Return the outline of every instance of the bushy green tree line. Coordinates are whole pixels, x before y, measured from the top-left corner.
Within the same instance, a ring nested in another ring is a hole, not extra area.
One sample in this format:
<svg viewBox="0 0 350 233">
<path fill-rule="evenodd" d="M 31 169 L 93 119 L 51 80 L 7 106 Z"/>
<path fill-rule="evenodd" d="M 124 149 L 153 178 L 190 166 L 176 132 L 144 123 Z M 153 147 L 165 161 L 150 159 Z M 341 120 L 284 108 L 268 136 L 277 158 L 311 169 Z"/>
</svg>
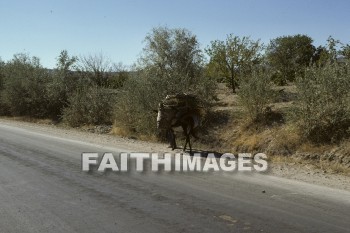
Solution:
<svg viewBox="0 0 350 233">
<path fill-rule="evenodd" d="M 268 45 L 264 45 L 259 40 L 228 34 L 225 40 L 213 40 L 203 51 L 196 36 L 186 29 L 178 28 L 156 27 L 147 34 L 144 41 L 144 48 L 137 62 L 130 70 L 120 64 L 116 64 L 101 54 L 90 55 L 78 57 L 69 55 L 64 49 L 58 56 L 56 67 L 51 70 L 42 67 L 39 58 L 17 53 L 10 61 L 0 61 L 0 115 L 48 118 L 65 122 L 74 127 L 86 124 L 117 124 L 139 133 L 152 134 L 156 132 L 155 116 L 153 110 L 157 109 L 159 102 L 167 95 L 182 92 L 195 94 L 201 98 L 205 106 L 209 106 L 215 95 L 217 82 L 226 82 L 233 92 L 237 92 L 242 105 L 252 122 L 264 122 L 261 118 L 268 116 L 269 106 L 273 101 L 276 94 L 273 90 L 274 85 L 296 84 L 299 92 L 298 106 L 299 116 L 298 124 L 304 136 L 315 141 L 335 141 L 348 136 L 349 108 L 349 46 L 329 36 L 326 46 L 313 46 L 313 39 L 306 35 L 283 36 L 271 40 Z"/>
<path fill-rule="evenodd" d="M 114 110 L 113 99 L 116 94 L 113 90 L 119 89 L 127 78 L 128 74 L 120 64 L 116 65 L 104 63 L 101 63 L 102 56 L 94 57 L 83 57 L 79 59 L 74 56 L 69 56 L 67 51 L 63 50 L 57 58 L 57 65 L 55 69 L 50 70 L 43 68 L 38 57 L 31 57 L 27 54 L 17 54 L 10 60 L 6 62 L 0 61 L 0 115 L 31 117 L 32 118 L 48 118 L 59 121 L 63 120 L 72 126 L 78 126 L 84 124 L 103 124 L 112 122 L 112 114 Z"/>
</svg>

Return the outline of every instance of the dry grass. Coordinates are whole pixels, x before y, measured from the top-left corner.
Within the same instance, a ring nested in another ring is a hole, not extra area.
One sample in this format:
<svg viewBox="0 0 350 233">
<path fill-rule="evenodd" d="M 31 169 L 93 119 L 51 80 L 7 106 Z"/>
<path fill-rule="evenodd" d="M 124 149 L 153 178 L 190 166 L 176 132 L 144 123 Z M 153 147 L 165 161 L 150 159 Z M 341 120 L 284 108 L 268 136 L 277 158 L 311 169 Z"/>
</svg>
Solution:
<svg viewBox="0 0 350 233">
<path fill-rule="evenodd" d="M 131 132 L 125 128 L 124 127 L 120 127 L 115 125 L 113 125 L 111 132 L 111 134 L 123 137 L 127 137 L 131 135 Z"/>
<path fill-rule="evenodd" d="M 313 164 L 315 164 L 315 166 L 325 171 L 341 174 L 347 175 L 350 176 L 350 169 L 348 166 L 338 163 L 331 163 L 321 160 L 315 163 L 312 161 Z M 307 160 L 306 162 L 308 162 Z"/>
<path fill-rule="evenodd" d="M 272 139 L 269 146 L 267 151 L 271 154 L 276 155 L 280 155 L 287 156 L 293 154 L 298 148 L 302 142 L 302 141 L 295 127 L 291 125 L 282 125 L 276 128 L 275 128 L 271 131 L 271 135 Z"/>
<path fill-rule="evenodd" d="M 134 139 L 138 139 L 144 141 L 155 142 L 159 139 L 154 135 L 152 135 L 140 134 L 141 133 L 136 134 L 136 133 L 131 131 L 128 127 L 124 127 L 119 125 L 115 122 L 112 127 L 112 129 L 110 133 L 113 135 L 117 135 L 117 136 L 130 138 Z"/>
<path fill-rule="evenodd" d="M 239 132 L 238 136 L 233 140 L 232 140 L 231 144 L 235 151 L 240 152 L 249 152 L 251 153 L 256 152 L 260 152 L 265 150 L 271 139 L 271 135 L 270 135 L 269 131 L 256 131 L 256 132 L 249 130 L 244 131 L 244 130 Z"/>
<path fill-rule="evenodd" d="M 24 116 L 9 117 L 1 116 L 2 119 L 6 119 L 14 121 L 20 121 L 32 123 L 47 125 L 57 124 L 57 121 L 55 121 L 51 119 L 42 119 L 30 117 Z"/>
<path fill-rule="evenodd" d="M 350 176 L 350 170 L 348 166 L 338 163 L 331 163 L 328 161 L 321 160 L 307 159 L 303 159 L 302 157 L 288 156 L 283 156 L 273 155 L 275 156 L 270 156 L 268 157 L 268 161 L 275 165 L 282 165 L 290 167 L 292 166 L 296 166 L 299 168 L 306 168 L 309 170 L 319 170 L 323 172 L 323 173 L 334 174 L 339 174 L 347 176 Z"/>
<path fill-rule="evenodd" d="M 157 142 L 158 140 L 158 138 L 154 135 L 146 135 L 142 134 L 144 135 L 139 135 L 138 139 L 142 140 L 143 141 Z"/>
<path fill-rule="evenodd" d="M 316 145 L 309 142 L 304 142 L 298 149 L 299 151 L 304 152 L 312 153 L 317 154 L 323 153 L 327 151 L 330 151 L 333 147 L 334 149 L 334 145 L 326 144 Z"/>
</svg>

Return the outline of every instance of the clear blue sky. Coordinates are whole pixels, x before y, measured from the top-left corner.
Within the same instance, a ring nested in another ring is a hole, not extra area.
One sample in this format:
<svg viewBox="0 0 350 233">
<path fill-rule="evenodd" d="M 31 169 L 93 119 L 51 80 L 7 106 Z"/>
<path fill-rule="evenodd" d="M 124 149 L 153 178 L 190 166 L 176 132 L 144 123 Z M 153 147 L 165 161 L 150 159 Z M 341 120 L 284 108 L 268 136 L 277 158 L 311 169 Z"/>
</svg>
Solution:
<svg viewBox="0 0 350 233">
<path fill-rule="evenodd" d="M 313 38 L 315 45 L 325 44 L 327 37 L 331 35 L 345 43 L 350 43 L 350 0 L 220 0 L 110 0 L 30 0 L 0 0 L 0 57 L 4 60 L 10 60 L 15 53 L 24 52 L 40 58 L 43 66 L 50 68 L 55 67 L 56 59 L 62 49 L 67 49 L 70 55 L 84 55 L 102 53 L 115 62 L 121 62 L 126 65 L 130 65 L 135 62 L 144 46 L 143 41 L 146 35 L 153 27 L 162 26 L 186 28 L 197 36 L 202 48 L 206 47 L 211 41 L 217 39 L 224 40 L 227 34 L 232 33 L 239 36 L 247 35 L 254 39 L 261 39 L 264 43 L 268 43 L 270 39 L 285 35 L 306 34 Z"/>
</svg>

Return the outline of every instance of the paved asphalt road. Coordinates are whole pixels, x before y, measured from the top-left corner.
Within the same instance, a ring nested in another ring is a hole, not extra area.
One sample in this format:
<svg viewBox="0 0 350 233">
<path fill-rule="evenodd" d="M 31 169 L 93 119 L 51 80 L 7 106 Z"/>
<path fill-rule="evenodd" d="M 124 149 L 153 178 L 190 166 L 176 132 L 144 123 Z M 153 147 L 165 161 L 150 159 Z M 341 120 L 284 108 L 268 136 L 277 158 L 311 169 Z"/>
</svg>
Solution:
<svg viewBox="0 0 350 233">
<path fill-rule="evenodd" d="M 81 152 L 129 151 L 133 148 L 108 148 L 80 141 L 57 137 L 0 123 L 0 232 L 34 232 L 153 232 L 284 232 L 328 232 L 350 232 L 350 193 L 348 192 L 260 174 L 222 173 L 174 173 L 168 174 L 144 173 L 87 173 L 81 171 Z"/>
</svg>

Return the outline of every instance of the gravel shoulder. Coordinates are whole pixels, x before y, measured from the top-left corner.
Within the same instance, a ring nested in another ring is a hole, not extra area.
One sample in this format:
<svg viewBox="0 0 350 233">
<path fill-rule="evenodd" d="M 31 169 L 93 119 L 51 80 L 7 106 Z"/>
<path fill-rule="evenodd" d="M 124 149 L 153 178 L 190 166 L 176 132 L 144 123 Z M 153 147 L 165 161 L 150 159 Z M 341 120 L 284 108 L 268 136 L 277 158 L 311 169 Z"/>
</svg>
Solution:
<svg viewBox="0 0 350 233">
<path fill-rule="evenodd" d="M 96 145 L 100 145 L 106 147 L 113 147 L 117 145 L 120 148 L 127 148 L 128 151 L 143 152 L 170 152 L 168 145 L 161 143 L 148 142 L 126 138 L 120 137 L 113 135 L 92 133 L 72 128 L 66 128 L 59 126 L 47 124 L 40 124 L 0 118 L 0 124 L 17 127 L 27 130 L 33 131 L 37 133 L 48 134 L 54 137 L 80 141 Z M 291 162 L 270 162 L 268 172 L 267 170 L 267 175 L 290 179 L 323 186 L 350 191 L 350 177 L 342 174 L 330 173 L 324 170 L 311 165 L 311 164 Z M 180 153 L 180 150 L 175 151 Z"/>
</svg>

